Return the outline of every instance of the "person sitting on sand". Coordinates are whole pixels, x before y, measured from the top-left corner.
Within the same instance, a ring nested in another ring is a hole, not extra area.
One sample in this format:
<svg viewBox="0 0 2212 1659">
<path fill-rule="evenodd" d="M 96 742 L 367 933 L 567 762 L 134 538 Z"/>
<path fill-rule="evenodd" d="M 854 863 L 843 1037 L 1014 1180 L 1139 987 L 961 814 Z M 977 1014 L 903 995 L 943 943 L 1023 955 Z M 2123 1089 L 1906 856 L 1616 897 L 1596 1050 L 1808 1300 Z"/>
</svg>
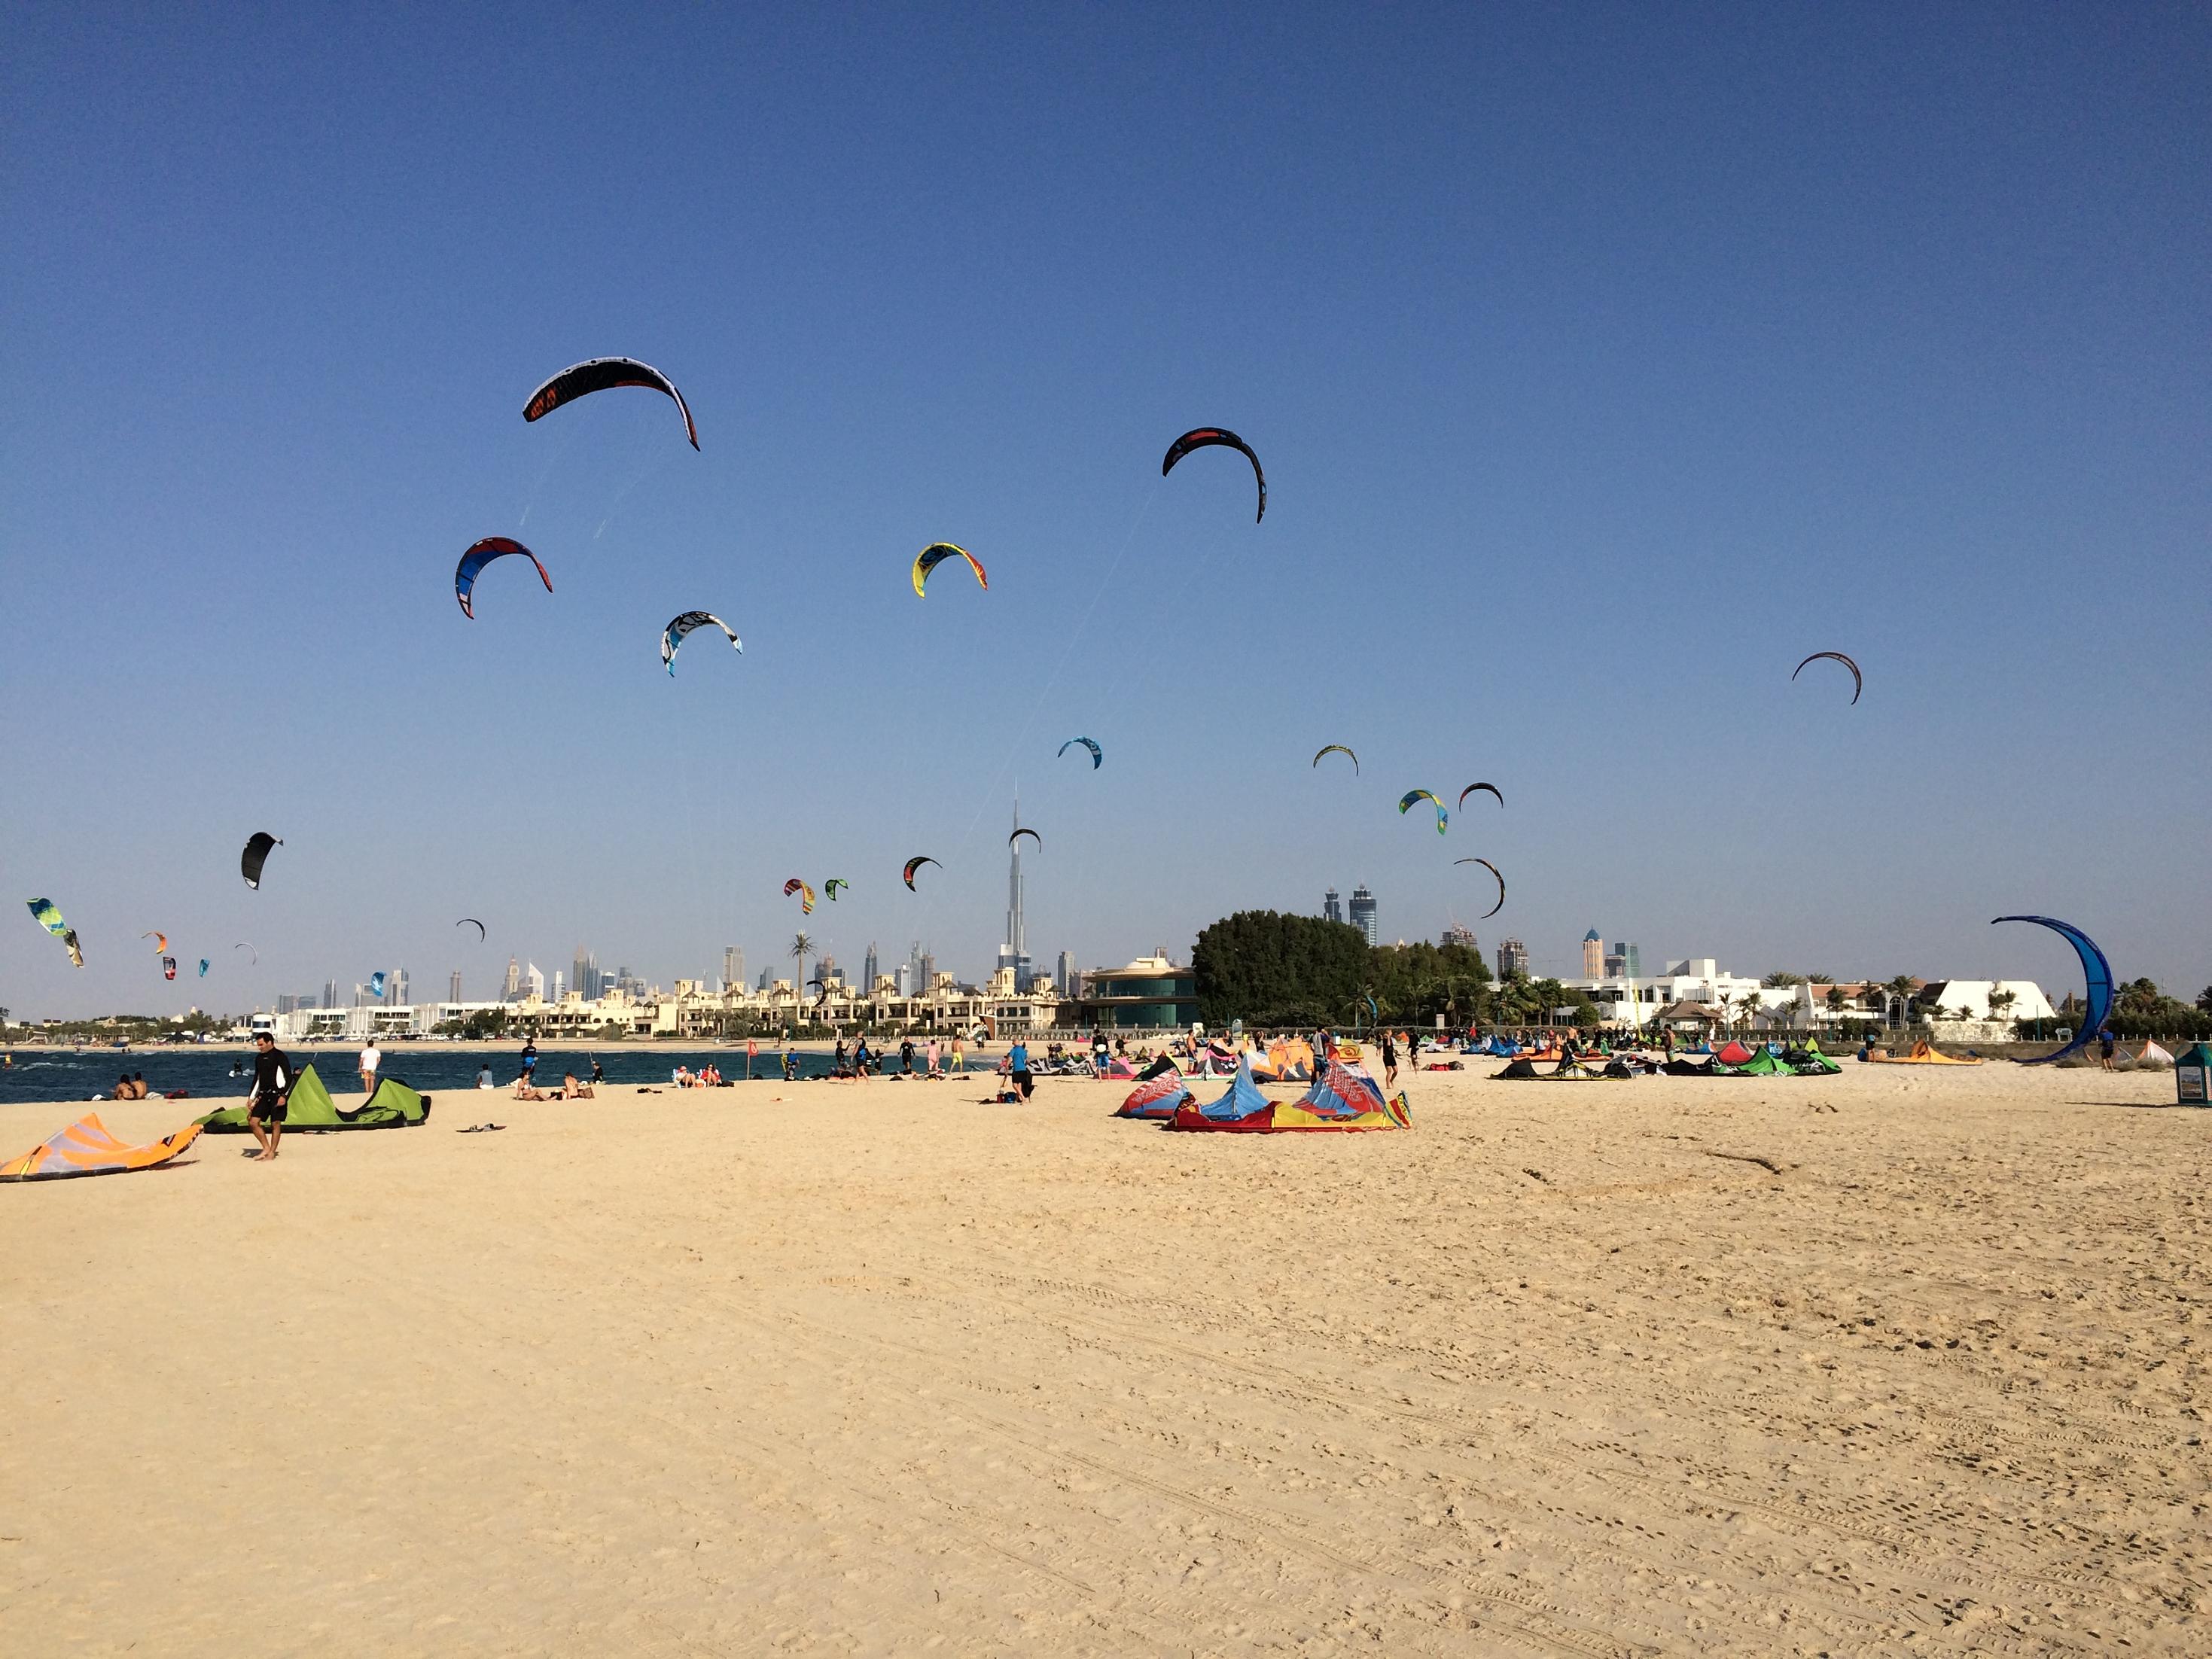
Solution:
<svg viewBox="0 0 2212 1659">
<path fill-rule="evenodd" d="M 561 1088 L 554 1092 L 551 1097 L 557 1100 L 588 1099 L 595 1097 L 593 1090 L 586 1085 L 580 1084 L 573 1072 L 565 1073 Z"/>
<path fill-rule="evenodd" d="M 694 1075 L 685 1065 L 679 1063 L 672 1073 L 672 1084 L 678 1088 L 688 1088 L 694 1085 L 695 1079 Z"/>
<path fill-rule="evenodd" d="M 491 1070 L 488 1064 L 480 1066 L 475 1084 L 476 1088 L 482 1091 L 488 1091 L 495 1087 Z"/>
<path fill-rule="evenodd" d="M 137 1098 L 129 1073 L 123 1073 L 118 1075 L 118 1081 L 110 1097 L 117 1102 L 128 1101 Z"/>
<path fill-rule="evenodd" d="M 514 1085 L 512 1097 L 521 1101 L 541 1102 L 550 1098 L 544 1092 L 535 1088 L 527 1076 L 518 1078 Z"/>
</svg>

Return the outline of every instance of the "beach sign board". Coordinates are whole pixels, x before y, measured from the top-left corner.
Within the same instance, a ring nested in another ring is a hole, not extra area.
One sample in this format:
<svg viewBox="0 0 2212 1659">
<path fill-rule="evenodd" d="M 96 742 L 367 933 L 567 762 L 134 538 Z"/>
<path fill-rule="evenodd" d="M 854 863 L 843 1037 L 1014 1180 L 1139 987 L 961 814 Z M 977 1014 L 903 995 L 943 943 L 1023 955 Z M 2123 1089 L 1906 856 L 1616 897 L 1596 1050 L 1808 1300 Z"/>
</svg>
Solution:
<svg viewBox="0 0 2212 1659">
<path fill-rule="evenodd" d="M 2175 1063 L 2178 1104 L 2201 1107 L 2212 1105 L 2212 1050 L 2204 1042 L 2198 1042 L 2179 1057 Z"/>
</svg>

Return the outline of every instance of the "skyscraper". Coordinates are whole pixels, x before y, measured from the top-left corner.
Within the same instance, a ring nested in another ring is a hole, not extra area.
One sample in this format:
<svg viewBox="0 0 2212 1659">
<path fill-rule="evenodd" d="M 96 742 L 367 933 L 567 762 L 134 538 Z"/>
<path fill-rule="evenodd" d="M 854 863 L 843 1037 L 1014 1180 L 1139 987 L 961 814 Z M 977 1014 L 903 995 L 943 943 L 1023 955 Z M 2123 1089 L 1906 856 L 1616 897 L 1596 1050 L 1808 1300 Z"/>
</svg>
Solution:
<svg viewBox="0 0 2212 1659">
<path fill-rule="evenodd" d="M 1326 890 L 1323 902 L 1322 919 L 1332 921 L 1342 922 L 1344 918 L 1338 892 L 1333 886 Z"/>
<path fill-rule="evenodd" d="M 451 971 L 449 981 L 449 993 L 448 1000 L 457 1003 L 462 1000 L 462 980 L 461 972 L 458 968 Z"/>
<path fill-rule="evenodd" d="M 576 948 L 572 966 L 572 975 L 569 982 L 584 1000 L 592 1000 L 599 995 L 598 972 L 595 954 L 586 945 L 580 943 Z"/>
<path fill-rule="evenodd" d="M 731 945 L 726 946 L 723 954 L 722 985 L 725 990 L 743 990 L 746 975 L 744 953 L 741 947 Z"/>
<path fill-rule="evenodd" d="M 1582 974 L 1583 977 L 1594 979 L 1601 977 L 1604 975 L 1604 948 L 1599 933 L 1593 927 L 1585 935 L 1582 944 Z"/>
<path fill-rule="evenodd" d="M 1072 998 L 1077 994 L 1079 988 L 1079 971 L 1072 952 L 1064 949 L 1059 953 L 1055 975 L 1055 986 L 1063 998 Z"/>
<path fill-rule="evenodd" d="M 1640 953 L 1638 945 L 1632 942 L 1617 942 L 1613 945 L 1612 954 L 1621 961 L 1619 973 L 1631 978 L 1640 977 Z"/>
<path fill-rule="evenodd" d="M 551 978 L 550 1000 L 557 1003 L 564 999 L 566 989 L 566 976 L 563 971 L 556 970 Z"/>
<path fill-rule="evenodd" d="M 547 983 L 543 971 L 536 968 L 534 963 L 529 963 L 526 967 L 522 976 L 522 982 L 530 995 L 544 1000 Z"/>
<path fill-rule="evenodd" d="M 921 981 L 920 990 L 925 993 L 929 989 L 935 977 L 936 967 L 933 954 L 925 951 L 920 957 L 919 963 Z"/>
<path fill-rule="evenodd" d="M 1009 902 L 1005 940 L 998 955 L 998 968 L 1013 969 L 1017 987 L 1025 987 L 1031 976 L 1031 963 L 1026 949 L 1024 910 L 1024 880 L 1021 865 L 1021 848 L 1018 839 L 1010 838 Z M 1014 830 L 1021 830 L 1018 797 L 1014 807 Z"/>
<path fill-rule="evenodd" d="M 511 955 L 506 973 L 503 994 L 505 999 L 513 1000 L 518 996 L 520 989 L 520 970 L 516 958 Z"/>
<path fill-rule="evenodd" d="M 759 974 L 756 989 L 764 993 L 769 989 L 771 980 L 771 969 L 763 968 Z"/>
<path fill-rule="evenodd" d="M 1496 953 L 1498 977 L 1501 981 L 1517 974 L 1525 977 L 1530 973 L 1530 957 L 1525 946 L 1518 939 L 1507 938 L 1499 943 Z"/>
<path fill-rule="evenodd" d="M 864 994 L 872 994 L 879 973 L 878 947 L 872 939 L 866 948 L 864 957 L 862 983 L 860 988 Z"/>
<path fill-rule="evenodd" d="M 1370 947 L 1376 945 L 1378 939 L 1376 901 L 1364 883 L 1355 885 L 1349 902 L 1349 921 L 1351 925 L 1359 929 Z"/>
<path fill-rule="evenodd" d="M 387 1006 L 410 1006 L 409 991 L 410 988 L 407 970 L 403 966 L 392 971 L 388 981 Z"/>
<path fill-rule="evenodd" d="M 1479 941 L 1472 930 L 1455 922 L 1444 928 L 1439 937 L 1439 945 L 1444 946 L 1455 946 L 1479 951 Z"/>
<path fill-rule="evenodd" d="M 340 1007 L 337 981 L 326 980 L 321 1006 L 324 1009 L 335 1009 Z"/>
</svg>

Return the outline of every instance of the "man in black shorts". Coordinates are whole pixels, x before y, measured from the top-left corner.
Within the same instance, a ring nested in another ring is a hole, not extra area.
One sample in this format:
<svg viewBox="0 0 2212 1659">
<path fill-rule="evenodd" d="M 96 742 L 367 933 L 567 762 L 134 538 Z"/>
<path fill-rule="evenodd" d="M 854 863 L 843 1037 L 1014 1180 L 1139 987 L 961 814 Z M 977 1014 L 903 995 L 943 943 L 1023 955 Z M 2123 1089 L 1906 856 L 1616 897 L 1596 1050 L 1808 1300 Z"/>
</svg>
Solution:
<svg viewBox="0 0 2212 1659">
<path fill-rule="evenodd" d="M 263 1148 L 253 1161 L 273 1161 L 277 1156 L 289 1092 L 295 1079 L 288 1057 L 276 1048 L 272 1034 L 264 1031 L 255 1034 L 256 1051 L 253 1077 L 249 1086 L 247 1126 Z"/>
</svg>

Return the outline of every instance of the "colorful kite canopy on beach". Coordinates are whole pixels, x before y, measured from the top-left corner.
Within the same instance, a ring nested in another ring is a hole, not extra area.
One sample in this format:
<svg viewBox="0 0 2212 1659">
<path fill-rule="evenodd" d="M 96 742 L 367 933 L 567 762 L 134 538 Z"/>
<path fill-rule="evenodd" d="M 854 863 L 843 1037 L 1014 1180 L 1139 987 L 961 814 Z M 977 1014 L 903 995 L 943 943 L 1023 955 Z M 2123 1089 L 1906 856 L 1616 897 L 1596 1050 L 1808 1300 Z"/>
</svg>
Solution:
<svg viewBox="0 0 2212 1659">
<path fill-rule="evenodd" d="M 161 1140 L 134 1147 L 125 1145 L 106 1130 L 97 1114 L 89 1114 L 22 1156 L 0 1164 L 0 1182 L 49 1180 L 125 1172 L 155 1168 L 172 1160 L 187 1149 L 202 1132 L 197 1122 Z"/>
<path fill-rule="evenodd" d="M 1245 455 L 1254 470 L 1258 490 L 1258 507 L 1255 523 L 1263 520 L 1267 498 L 1266 483 L 1259 458 L 1248 444 L 1234 433 L 1223 428 L 1202 428 L 1187 432 L 1172 443 L 1163 461 L 1162 472 L 1164 478 L 1184 456 L 1201 447 L 1220 446 L 1232 447 Z"/>
<path fill-rule="evenodd" d="M 478 575 L 486 566 L 496 559 L 511 555 L 526 556 L 535 567 L 547 592 L 552 592 L 550 576 L 542 563 L 526 546 L 507 537 L 488 537 L 477 541 L 466 550 L 457 565 L 454 585 L 457 599 L 465 616 L 473 620 L 472 592 Z"/>
<path fill-rule="evenodd" d="M 700 448 L 696 428 L 688 404 L 672 381 L 659 371 L 635 359 L 617 356 L 589 360 L 575 364 L 549 380 L 532 393 L 523 411 L 526 422 L 535 422 L 556 407 L 596 392 L 619 387 L 639 387 L 658 391 L 671 398 L 678 407 L 692 447 Z"/>
<path fill-rule="evenodd" d="M 918 597 L 926 597 L 925 585 L 929 575 L 941 562 L 956 556 L 966 561 L 976 576 L 980 587 L 988 592 L 988 580 L 984 568 L 973 555 L 957 545 L 948 543 L 935 543 L 926 547 L 915 559 L 911 574 L 912 586 Z"/>
</svg>

